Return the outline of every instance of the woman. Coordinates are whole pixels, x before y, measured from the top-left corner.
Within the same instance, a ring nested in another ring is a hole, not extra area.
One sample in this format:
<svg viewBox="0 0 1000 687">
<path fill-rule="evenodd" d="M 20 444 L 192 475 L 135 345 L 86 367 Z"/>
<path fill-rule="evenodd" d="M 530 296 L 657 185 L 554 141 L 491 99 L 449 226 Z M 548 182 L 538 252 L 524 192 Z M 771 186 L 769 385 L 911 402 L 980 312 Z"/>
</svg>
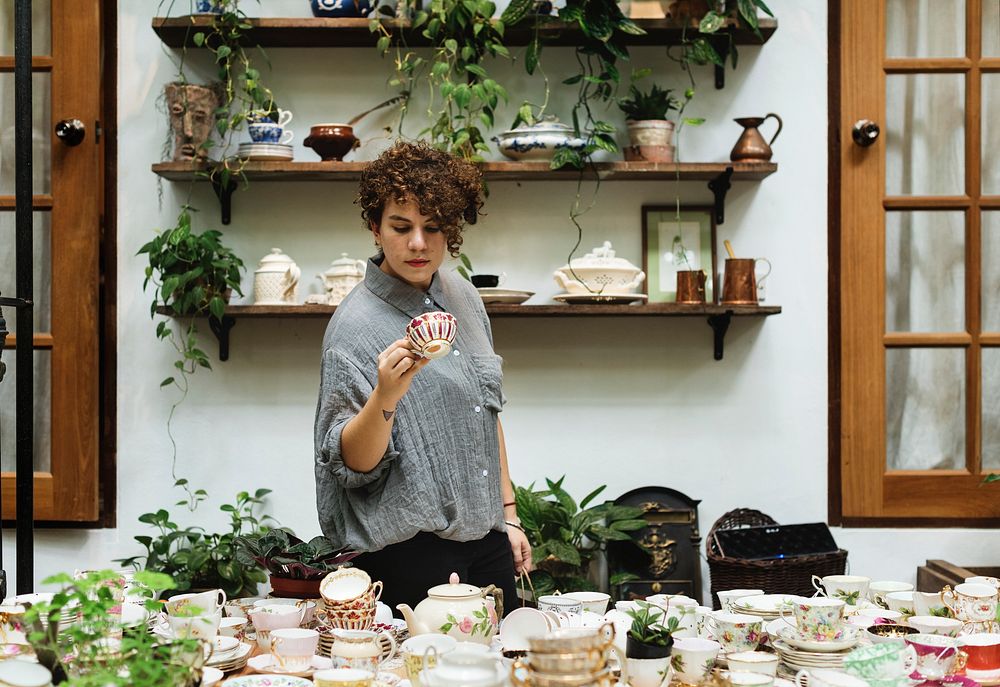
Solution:
<svg viewBox="0 0 1000 687">
<path fill-rule="evenodd" d="M 381 252 L 369 261 L 365 279 L 341 302 L 324 336 L 321 381 L 315 427 L 315 472 L 321 529 L 333 542 L 365 552 L 353 562 L 384 583 L 383 601 L 391 605 L 420 602 L 430 587 L 447 582 L 452 571 L 464 582 L 479 586 L 493 584 L 502 589 L 508 608 L 516 603 L 514 574 L 531 570 L 531 550 L 516 515 L 499 415 L 503 402 L 500 358 L 493 351 L 489 320 L 476 289 L 449 270 L 438 271 L 446 255 L 458 256 L 464 224 L 475 223 L 483 203 L 481 176 L 476 166 L 424 145 L 397 143 L 367 167 L 362 175 L 358 200 L 364 221 Z M 459 331 L 450 355 L 433 361 L 421 357 L 405 339 L 405 327 L 414 316 L 430 311 L 448 311 L 456 317 Z"/>
</svg>

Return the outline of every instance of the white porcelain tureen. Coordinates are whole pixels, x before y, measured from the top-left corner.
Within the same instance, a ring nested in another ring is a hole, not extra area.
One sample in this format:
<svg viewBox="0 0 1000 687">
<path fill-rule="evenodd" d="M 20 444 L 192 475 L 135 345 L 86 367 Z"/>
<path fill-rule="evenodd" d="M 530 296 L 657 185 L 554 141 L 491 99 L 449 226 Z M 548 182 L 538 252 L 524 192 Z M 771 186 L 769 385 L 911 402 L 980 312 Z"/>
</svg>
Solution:
<svg viewBox="0 0 1000 687">
<path fill-rule="evenodd" d="M 550 160 L 559 148 L 566 147 L 581 149 L 586 145 L 586 140 L 575 136 L 572 128 L 551 118 L 538 122 L 531 126 L 526 126 L 506 131 L 493 138 L 502 154 L 514 160 Z"/>
<path fill-rule="evenodd" d="M 605 241 L 602 246 L 594 248 L 591 252 L 580 258 L 573 259 L 570 264 L 557 269 L 553 274 L 558 285 L 570 294 L 605 293 L 625 294 L 637 292 L 645 278 L 644 272 L 626 259 L 616 257 L 610 241 Z"/>
</svg>

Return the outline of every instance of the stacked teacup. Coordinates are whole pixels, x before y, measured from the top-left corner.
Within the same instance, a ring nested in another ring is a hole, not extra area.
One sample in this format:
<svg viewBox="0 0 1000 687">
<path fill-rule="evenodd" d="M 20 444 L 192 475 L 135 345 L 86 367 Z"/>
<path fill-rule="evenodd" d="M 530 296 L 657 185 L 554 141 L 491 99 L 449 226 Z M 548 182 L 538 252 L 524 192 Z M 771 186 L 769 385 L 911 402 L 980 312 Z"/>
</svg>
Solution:
<svg viewBox="0 0 1000 687">
<path fill-rule="evenodd" d="M 225 592 L 221 588 L 203 592 L 175 595 L 165 602 L 168 623 L 174 638 L 194 638 L 214 642 L 218 633 L 222 615 L 222 609 L 227 599 Z"/>
<path fill-rule="evenodd" d="M 528 638 L 528 651 L 526 657 L 514 663 L 511 669 L 511 682 L 516 687 L 610 687 L 615 681 L 608 663 L 611 652 L 620 653 L 613 643 L 615 633 L 613 624 L 607 623 L 599 628 L 561 628 L 543 635 Z M 618 658 L 622 672 L 621 682 L 628 683 L 629 679 L 626 663 L 619 654 Z"/>
<path fill-rule="evenodd" d="M 998 605 L 998 589 L 991 584 L 979 582 L 963 582 L 952 589 L 945 587 L 941 594 L 941 599 L 953 616 L 964 623 L 964 630 L 968 633 L 997 632 L 999 628 L 996 621 Z"/>
<path fill-rule="evenodd" d="M 320 624 L 326 627 L 353 630 L 369 630 L 374 623 L 378 599 L 382 591 L 382 582 L 377 580 L 373 583 L 368 573 L 358 568 L 341 568 L 327 575 L 321 582 L 320 589 L 323 608 L 316 611 L 316 617 Z"/>
<path fill-rule="evenodd" d="M 869 687 L 905 687 L 910 684 L 909 676 L 917 666 L 917 656 L 913 647 L 906 644 L 901 640 L 892 640 L 855 649 L 844 658 L 843 671 L 868 683 Z"/>
</svg>

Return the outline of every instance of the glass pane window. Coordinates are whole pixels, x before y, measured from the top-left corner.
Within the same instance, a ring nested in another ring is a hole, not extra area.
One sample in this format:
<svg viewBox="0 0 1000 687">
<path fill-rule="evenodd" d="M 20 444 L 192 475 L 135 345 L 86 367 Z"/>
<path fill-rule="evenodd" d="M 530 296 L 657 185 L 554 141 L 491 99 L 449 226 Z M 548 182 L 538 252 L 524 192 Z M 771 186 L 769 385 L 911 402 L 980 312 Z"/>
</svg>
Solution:
<svg viewBox="0 0 1000 687">
<path fill-rule="evenodd" d="M 982 258 L 981 262 L 982 280 L 981 311 L 983 332 L 1000 332 L 1000 211 L 984 211 L 981 216 L 982 234 Z"/>
<path fill-rule="evenodd" d="M 886 57 L 961 57 L 965 55 L 965 0 L 886 0 Z"/>
<path fill-rule="evenodd" d="M 963 195 L 965 182 L 965 89 L 964 74 L 892 74 L 886 76 L 886 195 Z"/>
<path fill-rule="evenodd" d="M 956 348 L 900 348 L 886 350 L 886 466 L 888 470 L 909 470 L 962 469 L 965 465 L 966 393 L 965 350 Z"/>
<path fill-rule="evenodd" d="M 985 57 L 996 57 L 1000 56 L 1000 0 L 982 0 L 982 55 Z"/>
<path fill-rule="evenodd" d="M 32 0 L 31 4 L 32 18 L 32 55 L 43 56 L 51 54 L 51 0 Z M 0 0 L 0 56 L 14 56 L 14 0 Z"/>
<path fill-rule="evenodd" d="M 885 270 L 886 332 L 948 332 L 965 331 L 965 248 L 964 213 L 948 212 L 886 212 Z"/>
<path fill-rule="evenodd" d="M 981 164 L 982 194 L 987 195 L 1000 195 L 1000 164 L 997 157 L 997 152 L 1000 148 L 1000 100 L 1000 73 L 983 73 L 982 78 L 982 129 Z"/>
<path fill-rule="evenodd" d="M 51 470 L 51 353 L 47 350 L 35 350 L 33 355 L 34 361 L 33 448 L 33 470 L 47 472 Z M 6 365 L 6 373 L 0 385 L 0 468 L 4 471 L 14 471 L 16 462 L 15 446 L 16 388 L 17 367 L 14 350 L 5 350 L 2 354 L 2 359 Z"/>
<path fill-rule="evenodd" d="M 982 348 L 982 469 L 987 472 L 1000 471 L 1000 348 Z"/>
<path fill-rule="evenodd" d="M 51 262 L 51 236 L 50 225 L 51 215 L 47 212 L 34 212 L 33 217 L 33 324 L 35 332 L 51 332 L 51 281 L 52 277 Z M 9 266 L 9 269 L 0 269 L 0 294 L 11 297 L 16 297 L 15 242 L 15 212 L 0 212 L 0 265 Z M 16 333 L 16 322 L 15 311 L 11 308 L 4 308 L 3 313 L 6 320 L 8 332 Z"/>
<path fill-rule="evenodd" d="M 34 118 L 32 136 L 33 194 L 45 194 L 51 191 L 50 177 L 51 159 L 51 130 L 50 93 L 51 79 L 49 73 L 34 73 L 32 80 L 32 97 Z M 0 73 L 0 195 L 13 195 L 15 185 L 14 73 Z"/>
</svg>

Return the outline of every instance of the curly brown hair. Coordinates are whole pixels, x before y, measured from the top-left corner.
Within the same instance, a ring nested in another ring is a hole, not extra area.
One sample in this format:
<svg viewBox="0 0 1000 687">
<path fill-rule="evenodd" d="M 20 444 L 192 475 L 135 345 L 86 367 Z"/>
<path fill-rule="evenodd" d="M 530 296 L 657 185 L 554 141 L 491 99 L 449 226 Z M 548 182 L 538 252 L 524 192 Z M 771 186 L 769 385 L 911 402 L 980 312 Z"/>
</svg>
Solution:
<svg viewBox="0 0 1000 687">
<path fill-rule="evenodd" d="M 398 141 L 362 171 L 358 194 L 354 202 L 361 206 L 363 223 L 367 229 L 381 224 L 382 214 L 388 201 L 405 202 L 411 198 L 415 199 L 421 214 L 432 217 L 439 223 L 445 236 L 448 250 L 452 257 L 458 257 L 462 243 L 461 233 L 466 224 L 475 224 L 483 204 L 482 172 L 474 164 L 434 148 L 422 142 L 414 143 Z"/>
</svg>

